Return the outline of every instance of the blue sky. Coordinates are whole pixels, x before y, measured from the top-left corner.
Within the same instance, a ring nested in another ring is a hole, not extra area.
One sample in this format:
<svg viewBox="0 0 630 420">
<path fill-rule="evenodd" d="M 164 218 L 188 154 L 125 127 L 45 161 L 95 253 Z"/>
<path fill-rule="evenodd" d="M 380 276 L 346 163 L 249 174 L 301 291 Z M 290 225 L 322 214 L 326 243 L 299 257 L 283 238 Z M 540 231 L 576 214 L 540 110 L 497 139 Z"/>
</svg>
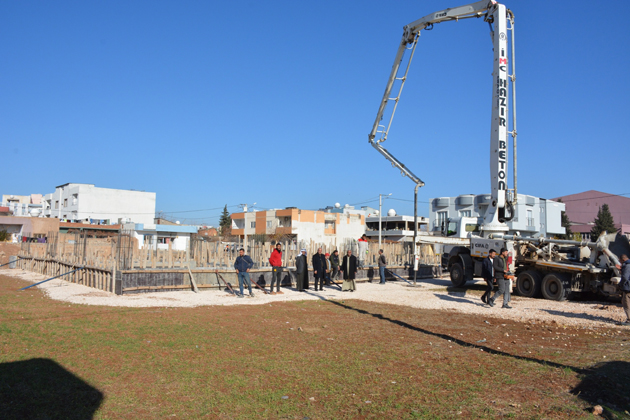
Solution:
<svg viewBox="0 0 630 420">
<path fill-rule="evenodd" d="M 412 215 L 413 183 L 399 174 L 367 141 L 405 24 L 431 13 L 466 1 L 223 1 L 29 1 L 0 3 L 0 129 L 4 174 L 0 180 L 0 194 L 49 193 L 64 182 L 90 183 L 100 187 L 156 191 L 158 209 L 183 222 L 216 224 L 222 207 L 255 202 L 261 208 L 320 208 L 337 202 L 378 206 L 378 193 L 394 193 L 384 206 Z M 549 198 L 594 189 L 616 194 L 630 194 L 627 165 L 630 85 L 626 76 L 630 65 L 630 1 L 581 1 L 516 1 L 504 3 L 516 14 L 516 32 L 519 192 Z M 490 191 L 489 154 L 492 54 L 488 25 L 479 19 L 439 24 L 430 32 L 423 32 L 386 148 L 427 183 L 419 192 L 419 213 L 428 217 L 429 198 Z"/>
</svg>

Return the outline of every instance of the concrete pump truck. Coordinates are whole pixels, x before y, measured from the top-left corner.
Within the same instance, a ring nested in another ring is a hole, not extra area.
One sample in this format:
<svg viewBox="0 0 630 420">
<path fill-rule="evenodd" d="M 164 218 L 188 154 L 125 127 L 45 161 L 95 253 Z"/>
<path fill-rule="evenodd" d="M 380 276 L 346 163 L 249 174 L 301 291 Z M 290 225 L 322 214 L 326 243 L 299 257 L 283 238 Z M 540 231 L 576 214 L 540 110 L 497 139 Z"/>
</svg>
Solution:
<svg viewBox="0 0 630 420">
<path fill-rule="evenodd" d="M 490 146 L 491 194 L 478 203 L 482 216 L 472 221 L 475 231 L 466 231 L 467 223 L 458 223 L 457 230 L 447 237 L 421 236 L 415 241 L 425 244 L 441 244 L 444 251 L 443 258 L 454 286 L 463 287 L 475 277 L 481 275 L 481 262 L 490 249 L 506 248 L 509 253 L 508 270 L 516 275 L 515 287 L 518 294 L 529 297 L 542 296 L 547 299 L 564 300 L 572 293 L 593 292 L 605 296 L 619 295 L 619 257 L 622 253 L 630 256 L 630 246 L 625 236 L 604 233 L 595 242 L 562 240 L 540 237 L 522 237 L 519 232 L 511 231 L 506 223 L 515 217 L 516 191 L 516 109 L 514 49 L 514 15 L 506 6 L 493 0 L 484 0 L 470 4 L 438 11 L 404 26 L 402 39 L 369 137 L 369 143 L 395 167 L 416 184 L 416 198 L 418 189 L 425 183 L 382 146 L 387 139 L 409 70 L 421 31 L 431 29 L 437 23 L 477 18 L 489 23 L 493 48 L 492 95 Z M 514 189 L 508 190 L 508 135 L 512 137 L 514 152 Z M 507 110 L 511 98 L 511 115 Z M 396 85 L 396 96 L 391 95 Z M 405 63 L 405 52 L 409 52 Z"/>
</svg>

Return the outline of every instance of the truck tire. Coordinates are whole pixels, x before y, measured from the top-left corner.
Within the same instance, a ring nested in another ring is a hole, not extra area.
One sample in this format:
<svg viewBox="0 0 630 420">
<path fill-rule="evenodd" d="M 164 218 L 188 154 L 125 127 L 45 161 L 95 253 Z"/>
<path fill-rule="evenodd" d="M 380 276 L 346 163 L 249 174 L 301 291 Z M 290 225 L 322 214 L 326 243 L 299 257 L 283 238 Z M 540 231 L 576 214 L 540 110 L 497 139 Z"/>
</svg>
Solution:
<svg viewBox="0 0 630 420">
<path fill-rule="evenodd" d="M 541 288 L 542 294 L 545 299 L 560 301 L 566 300 L 567 297 L 570 291 L 569 283 L 563 274 L 556 273 L 550 273 L 545 276 L 542 281 Z"/>
<path fill-rule="evenodd" d="M 463 287 L 466 283 L 465 272 L 460 262 L 456 263 L 453 263 L 450 268 L 450 279 L 454 286 L 459 288 Z"/>
<path fill-rule="evenodd" d="M 537 271 L 533 270 L 529 270 L 520 273 L 517 277 L 515 286 L 517 295 L 525 297 L 535 298 L 540 296 L 541 290 L 541 286 L 542 280 L 540 275 Z"/>
</svg>

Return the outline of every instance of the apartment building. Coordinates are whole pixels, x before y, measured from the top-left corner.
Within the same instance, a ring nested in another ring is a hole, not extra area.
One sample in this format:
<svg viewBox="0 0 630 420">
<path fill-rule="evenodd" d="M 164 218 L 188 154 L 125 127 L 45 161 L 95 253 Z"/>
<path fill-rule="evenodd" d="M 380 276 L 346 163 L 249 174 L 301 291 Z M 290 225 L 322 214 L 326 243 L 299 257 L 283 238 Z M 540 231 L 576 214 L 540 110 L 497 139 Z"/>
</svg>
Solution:
<svg viewBox="0 0 630 420">
<path fill-rule="evenodd" d="M 311 241 L 328 245 L 339 244 L 348 239 L 357 239 L 365 233 L 365 214 L 345 212 L 330 212 L 323 210 L 306 210 L 290 207 L 291 208 L 251 212 L 231 213 L 232 225 L 232 234 L 242 237 L 259 234 L 283 236 L 295 240 L 298 244 L 302 241 Z"/>
<path fill-rule="evenodd" d="M 70 222 L 102 224 L 113 224 L 130 222 L 146 224 L 153 224 L 155 216 L 156 193 L 140 191 L 115 189 L 96 187 L 92 184 L 68 183 L 56 187 L 55 192 L 44 196 L 43 205 L 43 217 L 56 218 Z"/>
</svg>

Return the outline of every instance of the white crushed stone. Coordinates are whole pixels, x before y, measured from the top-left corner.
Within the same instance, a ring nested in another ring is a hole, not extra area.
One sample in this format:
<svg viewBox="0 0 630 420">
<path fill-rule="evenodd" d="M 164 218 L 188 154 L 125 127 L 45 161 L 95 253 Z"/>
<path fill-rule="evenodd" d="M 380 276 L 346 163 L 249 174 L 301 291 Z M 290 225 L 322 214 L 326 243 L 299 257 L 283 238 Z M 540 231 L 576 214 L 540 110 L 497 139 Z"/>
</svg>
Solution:
<svg viewBox="0 0 630 420">
<path fill-rule="evenodd" d="M 448 292 L 445 288 L 452 284 L 448 278 L 420 279 L 415 287 L 402 281 L 389 282 L 384 285 L 373 283 L 358 283 L 356 292 L 342 292 L 334 286 L 326 287 L 323 292 L 315 292 L 312 288 L 305 292 L 298 292 L 294 289 L 281 287 L 282 295 L 266 295 L 259 289 L 254 289 L 255 298 L 250 298 L 245 288 L 245 298 L 238 298 L 220 289 L 206 289 L 198 293 L 190 291 L 155 292 L 125 295 L 117 295 L 59 279 L 52 280 L 35 287 L 42 289 L 52 299 L 77 304 L 128 307 L 190 307 L 224 305 L 256 305 L 290 301 L 309 300 L 341 300 L 350 299 L 393 304 L 425 309 L 436 309 L 529 322 L 555 322 L 559 325 L 592 327 L 603 326 L 612 326 L 626 318 L 620 303 L 592 301 L 569 301 L 559 302 L 542 299 L 532 299 L 512 295 L 511 305 L 513 309 L 502 309 L 498 299 L 494 308 L 489 307 L 480 301 L 481 291 Z M 17 278 L 35 283 L 47 279 L 42 275 L 18 269 L 0 269 L 0 275 Z"/>
</svg>

